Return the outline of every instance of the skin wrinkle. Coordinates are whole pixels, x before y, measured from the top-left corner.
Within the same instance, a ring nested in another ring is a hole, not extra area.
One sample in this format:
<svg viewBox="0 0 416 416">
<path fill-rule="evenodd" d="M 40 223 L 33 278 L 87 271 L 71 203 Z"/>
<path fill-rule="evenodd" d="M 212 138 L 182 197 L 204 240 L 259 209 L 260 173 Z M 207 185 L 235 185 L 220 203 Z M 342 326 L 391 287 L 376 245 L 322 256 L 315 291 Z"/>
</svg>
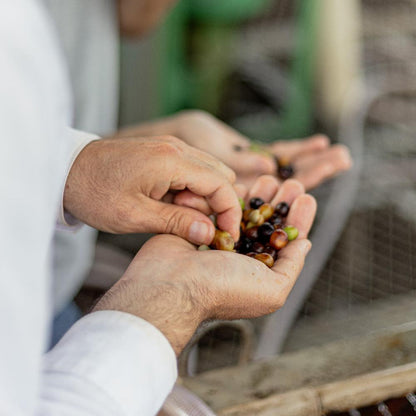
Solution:
<svg viewBox="0 0 416 416">
<path fill-rule="evenodd" d="M 229 319 L 252 318 L 273 312 L 283 305 L 302 267 L 308 242 L 300 240 L 292 241 L 281 253 L 281 258 L 276 263 L 273 269 L 269 269 L 263 264 L 251 258 L 234 253 L 217 251 L 197 251 L 195 246 L 177 237 L 170 235 L 159 235 L 148 241 L 139 252 L 121 279 L 129 284 L 116 284 L 111 291 L 112 295 L 97 304 L 96 309 L 114 309 L 128 312 L 147 320 L 164 333 L 178 355 L 201 322 L 211 319 Z M 294 195 L 290 213 L 294 222 L 300 222 L 300 234 L 307 235 L 315 213 L 316 204 L 313 198 L 304 196 L 297 182 L 287 181 L 279 192 Z"/>
</svg>

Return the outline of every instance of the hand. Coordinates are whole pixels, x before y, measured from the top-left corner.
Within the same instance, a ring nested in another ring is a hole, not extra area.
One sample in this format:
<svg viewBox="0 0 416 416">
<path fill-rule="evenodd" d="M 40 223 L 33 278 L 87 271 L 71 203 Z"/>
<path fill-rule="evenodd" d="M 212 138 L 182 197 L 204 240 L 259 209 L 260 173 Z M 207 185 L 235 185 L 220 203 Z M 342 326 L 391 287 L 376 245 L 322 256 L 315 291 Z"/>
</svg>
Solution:
<svg viewBox="0 0 416 416">
<path fill-rule="evenodd" d="M 259 175 L 266 174 L 276 175 L 276 166 L 271 154 L 289 159 L 295 167 L 294 179 L 299 180 L 307 190 L 314 188 L 324 181 L 351 167 L 351 159 L 348 149 L 341 145 L 331 145 L 327 136 L 318 135 L 302 140 L 279 141 L 264 147 L 266 154 L 260 154 L 249 150 L 250 146 L 250 140 L 206 112 L 193 110 L 182 112 L 169 118 L 126 129 L 120 134 L 173 134 L 187 143 L 216 157 L 237 173 L 237 181 L 250 187 Z"/>
<path fill-rule="evenodd" d="M 352 162 L 348 148 L 342 145 L 330 145 L 329 139 L 323 135 L 316 135 L 305 139 L 276 142 L 265 148 L 277 157 L 283 157 L 290 160 L 294 167 L 295 171 L 293 178 L 301 182 L 307 190 L 313 189 L 326 180 L 331 178 L 342 172 L 350 169 Z"/>
<path fill-rule="evenodd" d="M 130 37 L 136 37 L 141 36 L 153 28 L 162 18 L 165 13 L 175 4 L 177 0 L 118 0 L 118 10 L 120 31 L 122 35 Z"/>
<path fill-rule="evenodd" d="M 207 216 L 195 209 L 178 206 L 168 202 L 173 200 L 172 192 L 187 190 L 203 198 L 213 211 L 218 212 L 218 223 L 221 228 L 230 232 L 234 239 L 238 240 L 241 211 L 237 196 L 232 186 L 236 175 L 227 167 L 213 157 L 187 145 L 174 137 L 165 136 L 157 138 L 127 138 L 115 140 L 105 139 L 93 142 L 86 146 L 74 162 L 67 180 L 64 196 L 64 206 L 67 211 L 82 221 L 100 230 L 116 233 L 147 232 L 176 234 L 196 244 L 208 244 L 212 241 L 215 231 L 213 224 Z"/>
<path fill-rule="evenodd" d="M 316 202 L 311 196 L 303 194 L 303 187 L 297 181 L 287 180 L 276 193 L 278 186 L 276 179 L 269 177 L 261 177 L 246 197 L 258 196 L 275 204 L 283 200 L 292 205 L 287 221 L 299 229 L 299 237 L 278 253 L 279 257 L 272 269 L 252 258 L 231 252 L 217 251 L 198 251 L 196 247 L 177 237 L 164 235 L 152 238 L 141 249 L 123 276 L 97 304 L 94 310 L 118 310 L 141 317 L 156 326 L 167 338 L 177 354 L 181 352 L 200 323 L 208 319 L 229 319 L 252 318 L 273 312 L 283 305 L 303 266 L 305 257 L 310 249 L 310 243 L 306 238 L 312 224 L 316 209 Z"/>
</svg>

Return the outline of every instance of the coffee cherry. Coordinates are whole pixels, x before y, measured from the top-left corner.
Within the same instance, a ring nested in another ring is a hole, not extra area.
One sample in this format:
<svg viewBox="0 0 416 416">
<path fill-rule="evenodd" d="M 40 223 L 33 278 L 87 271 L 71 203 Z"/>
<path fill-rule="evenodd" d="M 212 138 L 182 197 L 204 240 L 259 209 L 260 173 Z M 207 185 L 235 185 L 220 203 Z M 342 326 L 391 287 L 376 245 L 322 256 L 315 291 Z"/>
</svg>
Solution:
<svg viewBox="0 0 416 416">
<path fill-rule="evenodd" d="M 265 253 L 269 254 L 273 257 L 274 261 L 276 261 L 278 256 L 278 254 L 276 250 L 269 244 L 266 244 L 264 247 L 263 253 Z"/>
<path fill-rule="evenodd" d="M 292 165 L 288 165 L 284 166 L 279 166 L 278 171 L 278 175 L 281 179 L 286 180 L 290 178 L 294 175 L 294 169 Z"/>
<path fill-rule="evenodd" d="M 243 212 L 245 208 L 245 202 L 240 196 L 239 199 L 240 206 L 242 210 Z"/>
<path fill-rule="evenodd" d="M 264 202 L 261 198 L 252 198 L 250 201 L 250 208 L 246 208 L 244 203 L 240 198 L 239 200 L 243 214 L 240 229 L 241 236 L 238 242 L 234 245 L 231 235 L 227 232 L 216 230 L 215 237 L 210 247 L 206 246 L 200 246 L 198 250 L 202 251 L 212 249 L 210 248 L 235 252 L 254 258 L 271 268 L 278 257 L 278 251 L 285 247 L 289 241 L 296 239 L 299 233 L 295 226 L 285 225 L 285 219 L 288 215 L 290 208 L 286 202 L 280 202 L 275 209 L 269 204 Z"/>
<path fill-rule="evenodd" d="M 273 225 L 268 222 L 263 223 L 258 229 L 258 240 L 264 243 L 268 243 L 270 239 L 270 237 L 274 231 L 275 230 Z"/>
<path fill-rule="evenodd" d="M 250 206 L 252 209 L 256 209 L 260 208 L 260 206 L 264 204 L 264 201 L 260 198 L 254 198 L 250 199 Z"/>
<path fill-rule="evenodd" d="M 237 242 L 236 247 L 235 247 L 238 253 L 245 254 L 252 251 L 253 241 L 248 238 L 243 236 L 243 237 L 239 238 L 241 239 Z"/>
<path fill-rule="evenodd" d="M 264 245 L 257 241 L 252 244 L 252 250 L 250 251 L 257 253 L 262 253 L 264 250 Z"/>
<path fill-rule="evenodd" d="M 280 215 L 280 216 L 285 217 L 288 215 L 290 207 L 289 206 L 286 202 L 280 202 L 276 207 L 275 212 Z"/>
<path fill-rule="evenodd" d="M 198 247 L 198 251 L 207 251 L 212 249 L 207 245 L 202 245 Z"/>
<path fill-rule="evenodd" d="M 256 226 L 252 226 L 254 227 L 248 228 L 246 229 L 245 236 L 250 239 L 256 241 L 258 238 L 258 227 Z"/>
<path fill-rule="evenodd" d="M 269 254 L 265 253 L 255 254 L 254 258 L 260 261 L 270 268 L 274 265 L 274 261 L 273 257 Z"/>
<path fill-rule="evenodd" d="M 287 233 L 282 229 L 277 229 L 279 230 L 274 231 L 270 238 L 269 244 L 274 248 L 277 250 L 279 250 L 283 248 L 287 245 L 289 241 Z"/>
<path fill-rule="evenodd" d="M 274 213 L 274 210 L 271 204 L 266 204 L 265 202 L 259 209 L 260 214 L 261 214 L 266 221 L 270 218 L 271 218 Z"/>
<path fill-rule="evenodd" d="M 214 238 L 212 244 L 217 250 L 229 251 L 233 251 L 234 249 L 234 243 L 233 239 L 229 233 L 225 231 L 217 230 L 216 229 Z"/>
<path fill-rule="evenodd" d="M 264 222 L 264 219 L 261 214 L 259 209 L 256 209 L 252 211 L 251 212 L 249 215 L 249 221 L 254 224 L 259 225 Z"/>
<path fill-rule="evenodd" d="M 288 179 L 294 175 L 294 168 L 289 159 L 284 157 L 280 158 L 275 157 L 275 160 L 277 168 L 277 176 L 284 180 Z"/>
<path fill-rule="evenodd" d="M 243 220 L 247 222 L 249 221 L 249 217 L 250 213 L 254 210 L 250 209 L 247 209 L 243 211 Z"/>
<path fill-rule="evenodd" d="M 287 226 L 282 229 L 287 233 L 289 241 L 293 241 L 294 240 L 298 237 L 299 233 L 298 229 L 296 227 L 292 226 Z"/>
</svg>

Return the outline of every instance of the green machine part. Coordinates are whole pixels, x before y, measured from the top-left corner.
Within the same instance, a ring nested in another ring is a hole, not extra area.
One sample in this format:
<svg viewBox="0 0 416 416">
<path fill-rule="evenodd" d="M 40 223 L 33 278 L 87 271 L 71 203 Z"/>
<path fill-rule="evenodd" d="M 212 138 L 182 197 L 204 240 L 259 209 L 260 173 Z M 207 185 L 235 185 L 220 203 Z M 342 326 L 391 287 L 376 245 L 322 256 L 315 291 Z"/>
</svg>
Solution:
<svg viewBox="0 0 416 416">
<path fill-rule="evenodd" d="M 261 12 L 270 4 L 270 0 L 181 0 L 173 10 L 160 32 L 159 41 L 159 65 L 158 88 L 159 106 L 158 115 L 168 115 L 186 108 L 200 108 L 216 114 L 218 109 L 224 84 L 231 69 L 230 51 L 233 46 L 237 24 Z M 298 0 L 298 38 L 290 75 L 290 85 L 289 98 L 282 113 L 265 123 L 261 123 L 260 131 L 249 131 L 249 136 L 272 140 L 304 135 L 310 132 L 313 119 L 312 97 L 315 38 L 318 2 L 309 0 Z M 195 22 L 191 43 L 188 36 L 189 22 Z M 190 44 L 195 52 L 190 63 L 188 51 Z"/>
</svg>

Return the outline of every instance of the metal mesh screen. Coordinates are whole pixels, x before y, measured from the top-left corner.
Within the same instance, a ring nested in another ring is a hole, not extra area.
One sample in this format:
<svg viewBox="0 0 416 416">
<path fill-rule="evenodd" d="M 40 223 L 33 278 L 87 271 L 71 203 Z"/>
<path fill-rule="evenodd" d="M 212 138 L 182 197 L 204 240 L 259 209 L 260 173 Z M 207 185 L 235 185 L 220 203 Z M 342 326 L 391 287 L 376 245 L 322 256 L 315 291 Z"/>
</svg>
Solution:
<svg viewBox="0 0 416 416">
<path fill-rule="evenodd" d="M 310 345 L 380 329 L 389 325 L 416 319 L 413 310 L 416 285 L 416 79 L 416 2 L 409 0 L 391 2 L 380 0 L 368 0 L 363 2 L 363 56 L 366 85 L 377 88 L 380 92 L 379 98 L 374 102 L 365 118 L 362 168 L 358 190 L 348 222 L 333 252 L 307 300 L 286 345 L 286 350 L 296 349 Z M 372 310 L 377 310 L 379 319 L 370 318 Z"/>
</svg>

